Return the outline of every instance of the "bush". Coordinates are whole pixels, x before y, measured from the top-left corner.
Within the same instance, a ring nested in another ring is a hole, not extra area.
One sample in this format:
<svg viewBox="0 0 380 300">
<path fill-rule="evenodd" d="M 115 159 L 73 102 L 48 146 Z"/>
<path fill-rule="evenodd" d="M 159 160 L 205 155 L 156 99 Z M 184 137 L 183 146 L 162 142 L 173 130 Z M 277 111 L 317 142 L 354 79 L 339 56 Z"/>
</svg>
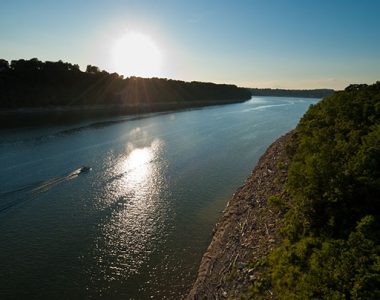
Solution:
<svg viewBox="0 0 380 300">
<path fill-rule="evenodd" d="M 348 239 L 333 239 L 317 237 L 304 237 L 294 243 L 287 241 L 270 255 L 269 262 L 271 267 L 269 276 L 275 292 L 279 299 L 380 299 L 380 246 L 371 238 L 373 227 L 374 217 L 366 216 L 359 223 L 354 231 L 350 234 Z"/>
<path fill-rule="evenodd" d="M 269 204 L 270 205 L 280 210 L 281 211 L 285 211 L 287 209 L 287 205 L 285 201 L 284 200 L 280 195 L 273 195 L 267 198 L 269 199 L 267 200 Z"/>
</svg>

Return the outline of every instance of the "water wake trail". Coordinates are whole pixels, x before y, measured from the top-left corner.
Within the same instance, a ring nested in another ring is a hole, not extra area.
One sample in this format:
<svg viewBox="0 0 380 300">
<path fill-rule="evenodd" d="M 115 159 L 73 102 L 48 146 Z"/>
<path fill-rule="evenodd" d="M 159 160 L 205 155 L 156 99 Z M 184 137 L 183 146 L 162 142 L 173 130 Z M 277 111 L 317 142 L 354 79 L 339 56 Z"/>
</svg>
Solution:
<svg viewBox="0 0 380 300">
<path fill-rule="evenodd" d="M 247 108 L 247 109 L 240 111 L 243 113 L 244 113 L 256 110 L 261 110 L 274 107 L 279 107 L 292 105 L 295 104 L 290 102 L 288 103 L 279 104 L 267 105 L 263 105 L 251 108 Z"/>
<path fill-rule="evenodd" d="M 45 192 L 49 190 L 57 185 L 77 177 L 81 174 L 82 166 L 60 177 L 57 177 L 42 181 L 37 182 L 33 184 L 28 184 L 9 191 L 4 192 L 0 192 L 0 213 L 6 211 L 11 208 L 27 201 L 35 199 L 40 193 Z"/>
</svg>

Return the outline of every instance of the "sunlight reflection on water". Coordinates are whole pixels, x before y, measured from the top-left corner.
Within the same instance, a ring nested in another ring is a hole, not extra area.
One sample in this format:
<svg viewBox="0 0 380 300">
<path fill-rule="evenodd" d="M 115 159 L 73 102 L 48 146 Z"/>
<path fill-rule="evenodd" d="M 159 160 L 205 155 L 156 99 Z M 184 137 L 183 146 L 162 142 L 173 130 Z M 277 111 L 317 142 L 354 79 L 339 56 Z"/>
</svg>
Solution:
<svg viewBox="0 0 380 300">
<path fill-rule="evenodd" d="M 32 139 L 29 128 L 3 134 L 0 143 L 0 206 L 11 204 L 12 208 L 3 212 L 0 221 L 0 254 L 1 268 L 0 293 L 14 299 L 30 299 L 32 294 L 39 299 L 182 299 L 187 292 L 197 273 L 198 264 L 212 237 L 212 230 L 228 199 L 250 173 L 256 161 L 274 139 L 294 127 L 306 109 L 318 100 L 284 98 L 256 97 L 244 103 L 131 119 L 120 122 L 120 117 L 76 128 L 35 129 Z M 79 165 L 87 165 L 93 168 L 91 172 L 76 176 Z M 39 192 L 29 194 L 36 185 L 45 187 Z M 55 133 L 52 138 L 45 134 Z"/>
<path fill-rule="evenodd" d="M 163 242 L 162 238 L 165 225 L 164 220 L 168 210 L 165 206 L 164 196 L 167 186 L 164 176 L 166 166 L 162 156 L 164 144 L 161 140 L 155 139 L 146 147 L 135 148 L 133 144 L 127 144 L 125 154 L 121 156 L 116 165 L 109 172 L 112 179 L 106 189 L 102 200 L 112 207 L 112 214 L 101 225 L 101 234 L 97 241 L 95 256 L 102 275 L 102 279 L 109 282 L 125 280 L 134 274 L 138 274 L 142 265 L 146 263 L 151 253 Z"/>
</svg>

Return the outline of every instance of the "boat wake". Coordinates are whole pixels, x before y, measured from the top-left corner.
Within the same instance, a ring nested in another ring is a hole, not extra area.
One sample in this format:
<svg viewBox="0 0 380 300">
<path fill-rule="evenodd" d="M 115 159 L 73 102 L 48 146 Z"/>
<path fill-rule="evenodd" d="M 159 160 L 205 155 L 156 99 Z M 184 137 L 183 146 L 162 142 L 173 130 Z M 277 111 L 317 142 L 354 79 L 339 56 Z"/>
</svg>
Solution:
<svg viewBox="0 0 380 300">
<path fill-rule="evenodd" d="M 27 201 L 35 199 L 39 194 L 47 191 L 61 183 L 74 179 L 81 174 L 86 173 L 92 169 L 86 166 L 82 166 L 60 177 L 51 178 L 51 179 L 30 184 L 20 187 L 10 191 L 0 192 L 0 213 L 6 211 L 11 208 Z"/>
</svg>

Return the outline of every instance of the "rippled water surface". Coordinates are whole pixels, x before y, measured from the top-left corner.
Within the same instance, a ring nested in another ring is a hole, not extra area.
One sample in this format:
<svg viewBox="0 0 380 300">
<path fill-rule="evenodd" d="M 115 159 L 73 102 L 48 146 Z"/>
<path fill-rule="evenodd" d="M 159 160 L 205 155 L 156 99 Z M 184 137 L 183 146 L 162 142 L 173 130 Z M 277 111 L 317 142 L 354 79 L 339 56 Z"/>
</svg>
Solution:
<svg viewBox="0 0 380 300">
<path fill-rule="evenodd" d="M 259 157 L 271 142 L 294 127 L 307 108 L 318 100 L 268 97 L 255 97 L 248 102 L 181 112 L 151 115 L 135 118 L 117 118 L 61 127 L 43 127 L 0 131 L 0 299 L 82 299 L 86 298 L 123 299 L 178 299 L 185 294 L 195 277 L 200 259 L 210 240 L 213 227 L 230 197 L 250 173 Z M 87 173 L 79 171 L 83 164 L 93 169 Z"/>
</svg>

